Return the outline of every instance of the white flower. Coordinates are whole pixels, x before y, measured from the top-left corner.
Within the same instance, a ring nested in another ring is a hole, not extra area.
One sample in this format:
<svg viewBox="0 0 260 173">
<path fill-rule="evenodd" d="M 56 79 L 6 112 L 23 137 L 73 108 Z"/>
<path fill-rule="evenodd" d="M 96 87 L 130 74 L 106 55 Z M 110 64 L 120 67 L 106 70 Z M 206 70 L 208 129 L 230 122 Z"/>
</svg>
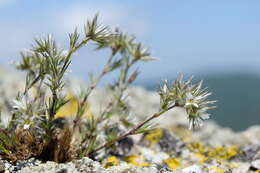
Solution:
<svg viewBox="0 0 260 173">
<path fill-rule="evenodd" d="M 30 128 L 30 124 L 24 124 L 23 129 L 25 129 L 25 130 Z"/>
<path fill-rule="evenodd" d="M 185 107 L 194 107 L 198 108 L 199 106 L 197 102 L 197 98 L 195 97 L 194 97 L 190 92 L 186 94 L 186 102 L 184 106 Z"/>
</svg>

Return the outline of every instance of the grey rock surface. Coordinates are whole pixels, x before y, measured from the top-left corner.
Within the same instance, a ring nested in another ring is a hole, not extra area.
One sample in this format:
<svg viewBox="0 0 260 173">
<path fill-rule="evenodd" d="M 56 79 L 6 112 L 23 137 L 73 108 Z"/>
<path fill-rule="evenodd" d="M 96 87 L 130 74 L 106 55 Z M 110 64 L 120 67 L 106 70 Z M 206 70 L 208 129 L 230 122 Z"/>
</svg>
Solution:
<svg viewBox="0 0 260 173">
<path fill-rule="evenodd" d="M 27 167 L 20 169 L 22 170 L 17 171 L 17 173 L 155 173 L 159 172 L 156 167 L 138 168 L 131 165 L 125 164 L 124 164 L 106 169 L 102 167 L 99 163 L 92 160 L 88 158 L 84 158 L 80 160 L 76 160 L 65 164 L 58 164 L 54 162 L 48 162 L 43 164 L 43 163 L 36 166 Z M 172 171 L 163 171 L 162 169 L 161 173 L 169 173 Z"/>
<path fill-rule="evenodd" d="M 259 169 L 260 171 L 260 159 L 256 160 L 255 160 L 251 162 L 251 167 L 254 169 Z"/>
<path fill-rule="evenodd" d="M 203 173 L 202 168 L 200 166 L 194 165 L 183 169 L 183 171 L 182 169 L 183 173 Z"/>
</svg>

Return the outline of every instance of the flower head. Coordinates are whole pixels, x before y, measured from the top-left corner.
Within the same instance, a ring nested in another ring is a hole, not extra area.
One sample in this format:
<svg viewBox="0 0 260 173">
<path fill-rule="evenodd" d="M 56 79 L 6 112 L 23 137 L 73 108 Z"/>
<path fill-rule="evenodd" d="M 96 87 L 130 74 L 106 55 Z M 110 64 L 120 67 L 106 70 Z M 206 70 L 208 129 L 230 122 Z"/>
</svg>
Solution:
<svg viewBox="0 0 260 173">
<path fill-rule="evenodd" d="M 209 114 L 206 112 L 210 109 L 215 108 L 214 106 L 208 106 L 211 104 L 215 103 L 215 101 L 208 101 L 208 97 L 212 94 L 205 89 L 202 89 L 202 80 L 200 83 L 196 84 L 192 84 L 192 77 L 190 78 L 186 81 L 183 80 L 183 76 L 181 73 L 172 85 L 169 85 L 167 81 L 165 83 L 159 92 L 159 94 L 161 98 L 161 108 L 162 110 L 169 109 L 176 106 L 182 107 L 186 110 L 190 124 L 190 128 L 200 127 L 201 126 L 203 121 L 209 118 Z"/>
</svg>

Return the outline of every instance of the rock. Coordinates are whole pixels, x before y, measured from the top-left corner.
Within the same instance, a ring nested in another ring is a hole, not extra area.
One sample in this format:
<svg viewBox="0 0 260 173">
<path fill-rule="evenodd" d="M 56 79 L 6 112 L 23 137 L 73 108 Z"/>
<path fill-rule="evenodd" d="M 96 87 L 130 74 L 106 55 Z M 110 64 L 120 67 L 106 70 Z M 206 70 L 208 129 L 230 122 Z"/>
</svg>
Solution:
<svg viewBox="0 0 260 173">
<path fill-rule="evenodd" d="M 156 152 L 148 148 L 144 147 L 139 147 L 139 150 L 146 159 L 147 160 L 152 163 L 158 164 L 162 164 L 163 160 L 167 159 L 168 157 L 169 159 L 169 155 L 164 152 Z"/>
<path fill-rule="evenodd" d="M 200 166 L 194 165 L 183 169 L 182 172 L 185 173 L 203 173 L 202 168 Z"/>
<path fill-rule="evenodd" d="M 5 171 L 5 163 L 2 161 L 0 161 L 0 173 L 6 172 Z"/>
<path fill-rule="evenodd" d="M 84 158 L 80 160 L 76 160 L 65 164 L 60 164 L 53 162 L 49 162 L 35 166 L 28 167 L 24 168 L 19 171 L 16 172 L 19 173 L 157 173 L 159 172 L 156 167 L 152 166 L 153 167 L 137 167 L 130 165 L 126 164 L 121 164 L 118 166 L 114 166 L 107 169 L 103 168 L 99 163 L 92 160 L 88 158 Z M 161 173 L 169 173 L 172 171 L 161 171 Z"/>
<path fill-rule="evenodd" d="M 126 137 L 119 141 L 114 144 L 114 147 L 110 148 L 109 148 L 106 150 L 110 155 L 121 156 L 129 155 L 131 152 L 133 148 L 134 144 L 134 140 L 130 137 Z"/>
<path fill-rule="evenodd" d="M 210 121 L 210 120 L 205 123 L 204 123 L 203 127 L 193 132 L 192 139 L 193 140 L 202 142 L 211 146 L 217 147 L 225 145 L 225 146 L 232 145 L 243 144 L 244 142 L 244 140 L 239 133 L 237 133 L 233 132 L 230 128 L 227 128 L 221 127 L 213 121 Z"/>
<path fill-rule="evenodd" d="M 256 160 L 255 160 L 251 162 L 251 168 L 254 170 L 258 170 L 259 169 L 260 171 L 260 159 Z"/>
<path fill-rule="evenodd" d="M 161 151 L 169 153 L 170 152 L 175 151 L 176 154 L 179 154 L 181 152 L 184 145 L 184 141 L 183 143 L 178 137 L 173 134 L 168 130 L 167 129 L 163 129 L 163 135 L 160 140 L 158 144 L 159 144 Z"/>
<path fill-rule="evenodd" d="M 251 144 L 252 145 L 247 145 L 241 148 L 241 154 L 240 154 L 235 158 L 241 161 L 251 162 L 253 160 L 259 159 L 258 156 L 259 158 L 260 145 L 260 141 L 259 143 Z"/>
<path fill-rule="evenodd" d="M 243 163 L 238 167 L 233 169 L 232 172 L 233 173 L 245 173 L 249 171 L 250 165 L 249 163 Z"/>
<path fill-rule="evenodd" d="M 105 168 L 99 163 L 88 158 L 84 158 L 66 163 L 60 164 L 53 162 L 43 163 L 36 159 L 31 159 L 22 161 L 18 161 L 14 164 L 4 160 L 0 161 L 0 172 L 11 173 L 75 173 L 82 173 L 86 172 L 95 173 L 148 173 L 170 173 L 170 167 L 166 167 L 163 161 L 169 159 L 178 159 L 180 165 L 177 169 L 184 168 L 181 166 L 190 166 L 178 171 L 174 171 L 174 173 L 203 173 L 202 168 L 209 168 L 213 166 L 222 170 L 229 170 L 232 162 L 239 162 L 238 167 L 232 169 L 232 173 L 244 173 L 249 171 L 249 167 L 252 171 L 260 169 L 260 126 L 249 127 L 245 132 L 235 132 L 228 128 L 224 128 L 211 121 L 206 121 L 201 129 L 193 131 L 187 130 L 188 121 L 186 111 L 182 108 L 177 107 L 156 119 L 156 123 L 163 129 L 153 136 L 152 141 L 152 145 L 149 144 L 140 146 L 140 139 L 135 136 L 120 141 L 115 145 L 114 154 L 124 156 L 133 154 L 144 158 L 145 162 L 149 162 L 150 167 L 137 167 L 120 160 L 119 165 Z M 157 112 L 160 104 L 158 93 L 148 91 L 140 87 L 133 87 L 126 90 L 129 97 L 129 105 L 134 116 L 132 117 L 135 121 L 139 121 Z M 8 100 L 12 100 L 16 95 L 18 91 L 24 90 L 24 83 L 20 79 L 22 75 L 2 72 L 0 68 L 0 105 L 2 113 L 2 126 L 6 124 L 11 116 L 10 107 Z M 234 158 L 223 160 L 219 163 L 217 159 L 209 158 L 206 152 L 198 149 L 199 152 L 191 151 L 183 141 L 190 143 L 200 142 L 206 147 L 224 147 L 232 145 L 238 146 L 242 146 L 241 151 L 243 152 Z M 99 114 L 101 106 L 103 109 L 110 100 L 111 93 L 104 89 L 98 87 L 89 97 L 90 108 L 94 115 Z M 80 80 L 69 79 L 70 82 L 66 92 L 74 92 L 75 86 L 87 86 Z M 181 130 L 185 129 L 190 132 L 189 137 L 180 135 L 175 132 L 169 131 L 177 127 L 183 127 L 179 132 L 186 134 Z M 63 121 L 54 124 L 62 128 Z M 104 154 L 98 158 L 103 159 Z M 117 127 L 121 124 L 116 124 Z M 215 173 L 215 170 L 210 170 Z"/>
<path fill-rule="evenodd" d="M 260 125 L 254 125 L 256 126 L 252 126 L 248 128 L 244 131 L 240 133 L 242 135 L 239 135 L 243 138 L 244 138 L 245 141 L 248 141 L 248 143 L 257 144 L 255 143 L 260 143 Z"/>
<path fill-rule="evenodd" d="M 185 145 L 184 142 L 182 142 L 180 138 L 176 136 L 171 132 L 167 129 L 158 128 L 156 129 L 151 131 L 143 135 L 143 136 L 140 141 L 141 144 L 147 147 L 149 147 L 153 149 L 158 152 L 174 153 L 178 155 L 181 153 L 182 149 L 184 146 Z"/>
</svg>

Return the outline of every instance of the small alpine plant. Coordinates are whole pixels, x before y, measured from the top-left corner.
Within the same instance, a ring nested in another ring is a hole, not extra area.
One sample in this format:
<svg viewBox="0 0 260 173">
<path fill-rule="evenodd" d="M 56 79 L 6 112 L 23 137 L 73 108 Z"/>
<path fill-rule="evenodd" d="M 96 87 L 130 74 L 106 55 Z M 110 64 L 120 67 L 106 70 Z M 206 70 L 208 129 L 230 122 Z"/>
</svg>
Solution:
<svg viewBox="0 0 260 173">
<path fill-rule="evenodd" d="M 28 159 L 34 157 L 46 161 L 65 162 L 84 157 L 89 157 L 94 159 L 101 151 L 111 148 L 118 142 L 129 136 L 146 132 L 150 130 L 154 127 L 151 122 L 158 117 L 175 107 L 182 107 L 186 110 L 190 124 L 190 128 L 200 127 L 202 122 L 209 117 L 208 110 L 212 108 L 213 101 L 208 101 L 209 92 L 202 88 L 202 81 L 198 84 L 192 84 L 192 78 L 185 81 L 182 74 L 171 84 L 165 82 L 161 87 L 159 91 L 160 99 L 160 106 L 157 113 L 149 116 L 141 122 L 133 122 L 130 117 L 133 112 L 127 102 L 126 89 L 134 82 L 140 71 L 132 69 L 140 62 L 155 60 L 150 54 L 149 50 L 140 43 L 134 37 L 123 32 L 116 28 L 114 29 L 103 25 L 98 22 L 98 15 L 88 21 L 84 27 L 84 34 L 80 34 L 77 30 L 69 34 L 69 45 L 67 50 L 59 47 L 52 36 L 45 38 L 36 39 L 30 50 L 21 53 L 22 58 L 21 62 L 16 65 L 18 69 L 26 72 L 25 85 L 24 90 L 18 93 L 16 98 L 12 102 L 11 112 L 12 114 L 11 120 L 7 126 L 0 129 L 0 154 L 1 158 L 13 161 Z M 66 86 L 65 77 L 67 73 L 76 52 L 83 47 L 90 45 L 96 46 L 96 50 L 106 49 L 110 50 L 110 54 L 104 67 L 98 75 L 89 75 L 90 83 L 87 87 L 82 89 L 74 98 L 68 97 L 65 87 Z M 94 114 L 89 113 L 89 96 L 97 87 L 103 77 L 117 70 L 119 74 L 115 81 L 107 86 L 113 97 L 106 107 L 100 111 L 100 114 Z M 69 103 L 72 99 L 76 99 L 76 112 L 68 118 L 61 118 L 56 115 L 62 107 Z M 121 129 L 117 128 L 120 124 Z"/>
</svg>

